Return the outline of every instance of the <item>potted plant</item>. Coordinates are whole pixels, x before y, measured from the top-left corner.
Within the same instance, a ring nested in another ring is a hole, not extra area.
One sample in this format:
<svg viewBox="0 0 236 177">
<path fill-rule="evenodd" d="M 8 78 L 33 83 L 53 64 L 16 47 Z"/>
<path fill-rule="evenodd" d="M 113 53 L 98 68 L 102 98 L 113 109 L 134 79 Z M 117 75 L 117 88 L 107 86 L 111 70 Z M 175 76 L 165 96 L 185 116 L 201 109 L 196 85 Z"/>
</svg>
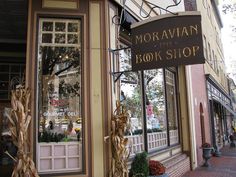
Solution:
<svg viewBox="0 0 236 177">
<path fill-rule="evenodd" d="M 132 160 L 131 167 L 129 175 L 131 177 L 147 177 L 149 173 L 149 169 L 148 165 L 147 154 L 146 152 L 143 152 L 136 154 L 133 161 Z"/>
<path fill-rule="evenodd" d="M 149 177 L 167 177 L 167 174 L 165 172 L 166 168 L 165 167 L 161 162 L 154 160 L 149 160 Z"/>
<path fill-rule="evenodd" d="M 204 167 L 208 167 L 209 165 L 208 161 L 211 157 L 212 155 L 211 154 L 213 149 L 211 145 L 208 143 L 206 142 L 202 144 L 203 155 L 202 153 L 202 155 L 205 161 L 203 165 Z"/>
</svg>

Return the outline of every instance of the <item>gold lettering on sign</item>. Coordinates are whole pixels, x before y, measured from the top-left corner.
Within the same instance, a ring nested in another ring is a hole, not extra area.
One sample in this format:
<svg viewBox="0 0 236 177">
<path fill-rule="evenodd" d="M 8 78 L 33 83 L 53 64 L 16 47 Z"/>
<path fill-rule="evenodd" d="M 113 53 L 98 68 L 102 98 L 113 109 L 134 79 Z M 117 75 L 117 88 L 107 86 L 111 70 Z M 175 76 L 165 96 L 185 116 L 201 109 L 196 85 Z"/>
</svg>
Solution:
<svg viewBox="0 0 236 177">
<path fill-rule="evenodd" d="M 162 60 L 161 53 L 161 51 L 157 51 L 159 52 L 155 52 L 155 61 L 160 60 Z"/>
<path fill-rule="evenodd" d="M 174 38 L 176 30 L 175 28 L 171 30 L 170 28 L 168 31 L 170 35 L 171 39 Z"/>
<path fill-rule="evenodd" d="M 171 53 L 172 49 L 171 51 L 170 49 L 166 51 L 166 59 L 169 60 L 173 58 L 172 51 Z"/>
<path fill-rule="evenodd" d="M 200 47 L 198 46 L 193 46 L 193 56 L 196 56 L 196 52 L 198 51 Z"/>
<path fill-rule="evenodd" d="M 186 58 L 190 57 L 192 54 L 192 49 L 191 51 L 190 47 L 185 47 L 183 50 L 183 56 Z"/>
<path fill-rule="evenodd" d="M 184 58 L 188 58 L 196 55 L 200 48 L 199 46 L 187 46 L 183 48 L 179 48 L 169 49 L 164 52 L 164 53 L 160 50 L 161 51 L 149 52 L 142 54 L 137 54 L 135 55 L 136 61 L 135 63 L 137 64 L 146 63 L 156 62 L 166 60 L 172 60 Z"/>
<path fill-rule="evenodd" d="M 192 26 L 191 24 L 190 27 L 190 33 L 192 36 L 194 31 L 196 36 L 198 33 L 198 25 Z"/>
<path fill-rule="evenodd" d="M 180 33 L 179 28 L 176 28 L 177 34 L 178 39 L 180 37 Z"/>
<path fill-rule="evenodd" d="M 159 39 L 158 32 L 153 32 L 153 33 L 152 37 L 153 35 L 153 41 L 159 41 Z"/>
<path fill-rule="evenodd" d="M 144 43 L 148 43 L 158 41 L 169 39 L 178 38 L 187 37 L 195 35 L 198 35 L 198 25 L 188 25 L 190 26 L 178 27 L 170 29 L 166 29 L 161 31 L 157 31 L 150 33 L 141 34 L 135 35 L 135 44 L 142 44 L 144 41 Z"/>
<path fill-rule="evenodd" d="M 164 39 L 168 39 L 168 36 L 166 31 L 165 29 L 162 33 L 162 39 L 161 37 L 162 41 Z"/>
<path fill-rule="evenodd" d="M 137 45 L 138 43 L 142 44 L 142 35 L 137 36 L 136 34 L 135 39 L 136 39 L 135 42 Z"/>
<path fill-rule="evenodd" d="M 137 54 L 136 57 L 136 64 L 142 63 L 142 55 L 141 54 Z"/>
<path fill-rule="evenodd" d="M 146 33 L 144 36 L 144 41 L 145 43 L 149 43 L 150 42 L 152 38 L 150 33 Z"/>
<path fill-rule="evenodd" d="M 188 34 L 189 36 L 188 31 L 186 27 L 183 27 L 182 32 L 182 36 L 188 36 Z"/>
<path fill-rule="evenodd" d="M 150 52 L 142 54 L 136 54 L 136 64 L 147 63 L 149 63 L 155 60 L 155 61 L 162 60 L 161 51 L 157 51 L 155 52 Z"/>
<path fill-rule="evenodd" d="M 183 58 L 181 57 L 188 58 L 194 56 L 196 56 L 197 50 L 198 52 L 200 47 L 198 46 L 193 46 L 191 47 L 187 47 L 175 49 L 170 49 L 166 50 L 166 60 L 170 60 L 174 59 Z"/>
</svg>

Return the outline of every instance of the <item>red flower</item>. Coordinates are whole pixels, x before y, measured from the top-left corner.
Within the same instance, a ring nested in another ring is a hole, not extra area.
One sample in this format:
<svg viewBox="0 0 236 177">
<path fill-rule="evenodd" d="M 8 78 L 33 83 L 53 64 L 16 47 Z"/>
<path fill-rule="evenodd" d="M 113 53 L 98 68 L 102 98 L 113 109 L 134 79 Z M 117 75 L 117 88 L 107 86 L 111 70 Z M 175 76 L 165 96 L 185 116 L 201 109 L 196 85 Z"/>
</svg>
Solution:
<svg viewBox="0 0 236 177">
<path fill-rule="evenodd" d="M 149 171 L 150 175 L 161 175 L 165 173 L 165 168 L 163 164 L 158 161 L 154 160 L 149 160 Z"/>
</svg>

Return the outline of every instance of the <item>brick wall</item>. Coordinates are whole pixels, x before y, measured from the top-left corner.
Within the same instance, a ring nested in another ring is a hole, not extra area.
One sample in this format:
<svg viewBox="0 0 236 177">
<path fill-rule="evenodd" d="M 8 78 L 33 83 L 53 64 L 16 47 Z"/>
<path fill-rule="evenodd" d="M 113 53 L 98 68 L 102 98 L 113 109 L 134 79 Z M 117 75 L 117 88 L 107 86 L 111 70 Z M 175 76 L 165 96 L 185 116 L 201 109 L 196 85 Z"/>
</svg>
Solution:
<svg viewBox="0 0 236 177">
<path fill-rule="evenodd" d="M 168 177 L 180 177 L 187 172 L 190 171 L 190 158 L 185 154 L 180 154 L 178 155 L 174 158 L 171 159 L 166 162 L 164 162 L 164 164 L 166 167 L 166 172 L 168 175 Z"/>
</svg>

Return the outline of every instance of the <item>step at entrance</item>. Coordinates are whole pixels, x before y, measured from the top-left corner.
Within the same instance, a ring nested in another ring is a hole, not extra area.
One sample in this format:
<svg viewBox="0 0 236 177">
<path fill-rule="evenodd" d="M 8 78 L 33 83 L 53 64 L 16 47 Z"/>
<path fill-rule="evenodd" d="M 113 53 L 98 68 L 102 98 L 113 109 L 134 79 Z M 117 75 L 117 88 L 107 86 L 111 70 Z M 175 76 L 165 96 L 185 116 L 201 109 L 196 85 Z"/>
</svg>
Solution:
<svg viewBox="0 0 236 177">
<path fill-rule="evenodd" d="M 166 173 L 167 173 L 169 177 L 180 177 L 188 171 L 190 171 L 190 158 L 185 154 L 179 154 L 175 156 L 169 159 L 168 159 L 165 161 L 163 163 L 166 168 Z"/>
</svg>

